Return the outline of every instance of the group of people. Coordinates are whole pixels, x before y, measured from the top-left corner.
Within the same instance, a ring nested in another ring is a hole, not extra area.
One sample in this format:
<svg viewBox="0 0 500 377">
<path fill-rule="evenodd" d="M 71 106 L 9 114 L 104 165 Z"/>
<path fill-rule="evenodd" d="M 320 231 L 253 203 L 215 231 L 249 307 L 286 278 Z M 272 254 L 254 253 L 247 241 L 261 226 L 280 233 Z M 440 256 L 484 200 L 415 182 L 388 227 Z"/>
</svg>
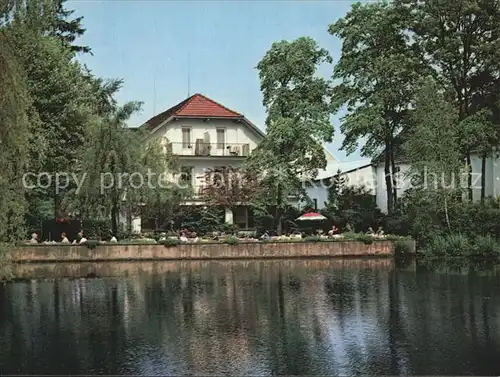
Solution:
<svg viewBox="0 0 500 377">
<path fill-rule="evenodd" d="M 60 236 L 60 241 L 51 240 L 47 240 L 41 243 L 46 244 L 70 244 L 77 245 L 77 244 L 81 245 L 85 244 L 88 240 L 84 235 L 84 231 L 80 231 L 75 239 L 71 243 L 69 240 L 66 233 L 62 232 Z M 36 244 L 40 243 L 39 238 L 38 233 L 32 233 L 31 238 L 28 243 L 32 244 Z M 110 240 L 111 243 L 116 243 L 117 241 L 116 237 L 112 236 Z"/>
</svg>

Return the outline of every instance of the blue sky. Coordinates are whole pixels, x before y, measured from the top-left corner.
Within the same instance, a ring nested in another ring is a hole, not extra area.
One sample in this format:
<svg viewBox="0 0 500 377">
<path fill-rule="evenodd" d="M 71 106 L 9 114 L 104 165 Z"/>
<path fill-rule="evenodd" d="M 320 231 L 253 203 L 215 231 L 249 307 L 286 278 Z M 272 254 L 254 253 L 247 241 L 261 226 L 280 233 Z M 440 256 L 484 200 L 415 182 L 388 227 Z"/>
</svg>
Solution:
<svg viewBox="0 0 500 377">
<path fill-rule="evenodd" d="M 327 33 L 328 25 L 344 15 L 350 9 L 351 1 L 258 1 L 223 1 L 166 0 L 162 1 L 74 0 L 67 3 L 68 8 L 75 9 L 75 16 L 84 16 L 84 26 L 88 31 L 78 42 L 90 46 L 95 54 L 80 57 L 94 73 L 102 77 L 124 79 L 124 86 L 118 97 L 120 102 L 139 100 L 144 102 L 142 113 L 135 115 L 131 120 L 130 125 L 140 125 L 152 116 L 185 99 L 188 93 L 188 75 L 190 94 L 199 92 L 243 114 L 262 129 L 266 115 L 262 102 L 256 65 L 274 41 L 292 40 L 301 36 L 309 36 L 315 39 L 320 46 L 329 50 L 335 61 L 339 57 L 341 42 Z M 327 148 L 342 161 L 360 159 L 357 153 L 347 157 L 339 149 L 342 138 L 339 129 L 339 115 L 331 118 L 336 130 L 335 142 Z M 331 77 L 331 67 L 322 67 L 320 74 Z"/>
</svg>

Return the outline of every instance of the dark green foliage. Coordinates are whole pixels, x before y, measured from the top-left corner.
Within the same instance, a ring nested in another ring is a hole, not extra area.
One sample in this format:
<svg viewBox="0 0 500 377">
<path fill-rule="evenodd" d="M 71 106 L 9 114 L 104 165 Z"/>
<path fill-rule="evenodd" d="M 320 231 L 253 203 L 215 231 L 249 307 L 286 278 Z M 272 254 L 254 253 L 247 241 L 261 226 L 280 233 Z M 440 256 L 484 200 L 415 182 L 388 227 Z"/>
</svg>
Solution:
<svg viewBox="0 0 500 377">
<path fill-rule="evenodd" d="M 406 240 L 395 240 L 394 245 L 394 250 L 397 256 L 402 256 L 409 253 L 410 249 L 409 243 L 404 241 Z"/>
<path fill-rule="evenodd" d="M 240 242 L 239 239 L 233 236 L 228 236 L 230 237 L 225 238 L 223 242 L 224 243 L 230 245 L 235 245 L 239 243 Z"/>
<path fill-rule="evenodd" d="M 195 232 L 200 235 L 204 235 L 218 230 L 221 225 L 224 224 L 224 211 L 222 208 L 198 206 L 185 206 L 175 220 L 175 229 L 186 229 Z"/>
<path fill-rule="evenodd" d="M 223 223 L 225 224 L 221 224 L 216 228 L 218 232 L 223 232 L 226 234 L 230 235 L 234 235 L 238 233 L 238 229 L 239 229 L 237 225 L 233 224 Z"/>
<path fill-rule="evenodd" d="M 0 145 L 0 164 L 1 168 L 0 177 L 0 242 L 11 242 L 24 236 L 24 216 L 26 205 L 24 198 L 24 189 L 22 185 L 22 177 L 29 163 L 30 145 L 29 147 L 30 131 L 29 115 L 30 103 L 26 84 L 17 60 L 11 50 L 12 44 L 8 43 L 7 38 L 0 29 Z"/>
<path fill-rule="evenodd" d="M 83 246 L 87 247 L 89 249 L 94 249 L 99 245 L 99 241 L 97 240 L 87 240 L 87 241 Z"/>
<path fill-rule="evenodd" d="M 321 213 L 330 220 L 325 224 L 326 229 L 331 229 L 332 223 L 342 230 L 349 224 L 358 232 L 365 232 L 370 227 L 375 227 L 383 224 L 384 216 L 378 208 L 376 204 L 375 196 L 370 193 L 365 187 L 342 187 L 335 190 L 335 196 L 330 195 L 326 208 Z M 333 200 L 335 204 L 332 204 Z"/>
<path fill-rule="evenodd" d="M 277 234 L 281 234 L 283 225 L 283 213 L 289 205 L 289 197 L 292 196 L 301 201 L 307 197 L 300 177 L 315 177 L 317 170 L 326 167 L 325 153 L 320 144 L 332 141 L 334 129 L 330 122 L 331 108 L 329 99 L 330 95 L 330 82 L 316 74 L 319 67 L 324 63 L 331 63 L 331 58 L 327 51 L 319 47 L 312 38 L 301 37 L 291 42 L 283 41 L 274 43 L 257 65 L 263 97 L 263 103 L 267 111 L 266 125 L 267 135 L 252 154 L 248 164 L 248 171 L 266 174 L 261 180 L 261 189 L 255 196 L 254 201 L 262 208 L 273 206 L 274 210 L 272 214 L 275 220 Z"/>
<path fill-rule="evenodd" d="M 95 220 L 87 219 L 82 221 L 82 229 L 86 238 L 93 238 L 101 240 L 106 240 L 110 238 L 113 234 L 111 230 L 111 224 L 109 220 Z"/>
<path fill-rule="evenodd" d="M 182 242 L 178 239 L 170 238 L 166 238 L 165 240 L 161 241 L 161 245 L 162 244 L 166 247 L 171 247 L 179 245 Z"/>
<path fill-rule="evenodd" d="M 320 237 L 316 236 L 309 236 L 304 238 L 304 242 L 320 242 L 323 240 Z"/>
</svg>

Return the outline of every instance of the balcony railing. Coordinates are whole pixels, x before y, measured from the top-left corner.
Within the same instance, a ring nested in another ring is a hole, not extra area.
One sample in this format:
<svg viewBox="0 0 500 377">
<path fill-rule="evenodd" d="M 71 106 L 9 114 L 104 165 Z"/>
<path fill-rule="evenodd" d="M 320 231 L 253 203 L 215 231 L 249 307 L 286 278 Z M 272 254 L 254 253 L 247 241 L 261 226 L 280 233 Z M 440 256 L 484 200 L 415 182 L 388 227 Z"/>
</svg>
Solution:
<svg viewBox="0 0 500 377">
<path fill-rule="evenodd" d="M 197 156 L 204 157 L 215 156 L 238 157 L 248 157 L 252 150 L 249 143 L 226 143 L 222 144 L 216 143 L 206 143 L 199 140 L 194 143 L 170 142 L 166 144 L 166 148 L 169 153 L 182 156 Z"/>
</svg>

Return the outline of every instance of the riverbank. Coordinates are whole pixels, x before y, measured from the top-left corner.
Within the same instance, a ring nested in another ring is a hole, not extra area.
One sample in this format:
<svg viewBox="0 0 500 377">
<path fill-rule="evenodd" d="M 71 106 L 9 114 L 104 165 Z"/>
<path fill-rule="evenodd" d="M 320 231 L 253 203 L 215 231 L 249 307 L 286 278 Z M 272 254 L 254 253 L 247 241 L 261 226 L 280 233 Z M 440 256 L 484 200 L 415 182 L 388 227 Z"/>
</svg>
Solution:
<svg viewBox="0 0 500 377">
<path fill-rule="evenodd" d="M 171 245 L 145 244 L 100 244 L 93 247 L 82 245 L 29 245 L 18 247 L 11 251 L 8 259 L 15 263 L 72 262 L 136 261 L 165 260 L 200 260 L 223 259 L 312 258 L 376 256 L 381 257 L 389 257 L 395 254 L 396 244 L 393 240 L 375 240 L 369 243 L 354 241 L 316 242 L 260 242 L 240 243 L 236 245 L 217 243 L 202 243 Z M 405 246 L 406 252 L 411 254 L 415 252 L 415 242 L 411 240 L 404 240 Z"/>
</svg>

